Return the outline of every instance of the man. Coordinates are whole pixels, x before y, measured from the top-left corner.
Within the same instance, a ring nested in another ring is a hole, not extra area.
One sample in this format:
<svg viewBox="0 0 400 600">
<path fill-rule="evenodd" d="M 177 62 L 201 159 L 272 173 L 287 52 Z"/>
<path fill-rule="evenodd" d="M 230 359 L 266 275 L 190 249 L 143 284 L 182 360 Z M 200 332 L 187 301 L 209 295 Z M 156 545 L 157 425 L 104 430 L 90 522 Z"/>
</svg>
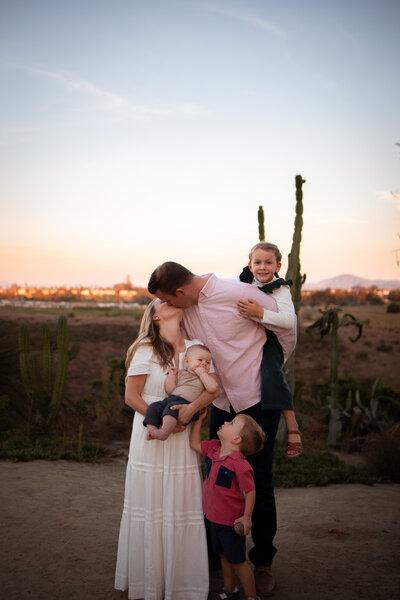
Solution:
<svg viewBox="0 0 400 600">
<path fill-rule="evenodd" d="M 183 309 L 183 323 L 189 338 L 198 338 L 210 348 L 215 370 L 223 390 L 210 409 L 210 438 L 216 438 L 219 427 L 226 421 L 231 421 L 237 413 L 249 414 L 258 422 L 266 434 L 267 441 L 262 451 L 247 458 L 253 469 L 256 488 L 256 502 L 253 514 L 252 536 L 254 545 L 249 552 L 249 558 L 254 565 L 257 593 L 262 596 L 272 596 L 276 586 L 271 565 L 276 550 L 272 542 L 276 532 L 276 510 L 272 479 L 273 448 L 280 417 L 280 410 L 261 410 L 261 377 L 260 372 L 265 333 L 264 327 L 257 318 L 248 318 L 241 315 L 238 306 L 241 301 L 255 300 L 264 308 L 277 312 L 276 303 L 272 296 L 264 293 L 254 285 L 219 279 L 213 274 L 198 276 L 178 263 L 165 262 L 154 270 L 148 284 L 148 291 L 169 304 Z M 294 349 L 296 338 L 295 330 L 288 330 L 280 341 L 286 359 Z M 179 407 L 180 421 L 186 424 L 202 405 L 195 402 Z"/>
</svg>

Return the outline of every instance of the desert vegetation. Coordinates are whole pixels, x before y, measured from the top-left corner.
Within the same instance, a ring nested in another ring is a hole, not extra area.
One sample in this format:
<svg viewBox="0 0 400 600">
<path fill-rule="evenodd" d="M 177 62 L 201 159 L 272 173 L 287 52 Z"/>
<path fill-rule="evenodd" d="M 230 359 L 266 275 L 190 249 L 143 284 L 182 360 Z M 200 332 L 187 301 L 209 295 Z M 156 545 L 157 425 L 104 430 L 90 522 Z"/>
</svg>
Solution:
<svg viewBox="0 0 400 600">
<path fill-rule="evenodd" d="M 102 456 L 111 456 L 127 445 L 131 431 L 132 411 L 124 403 L 125 351 L 137 334 L 141 313 L 138 309 L 130 311 L 114 309 L 109 311 L 94 309 L 24 310 L 4 306 L 0 311 L 0 398 L 1 456 L 22 460 L 34 458 L 66 458 L 80 460 L 95 460 Z M 400 355 L 400 323 L 398 314 L 387 312 L 384 305 L 365 304 L 350 307 L 355 321 L 364 322 L 363 334 L 356 344 L 350 342 L 347 327 L 338 329 L 337 349 L 338 357 L 337 388 L 337 439 L 334 445 L 328 446 L 331 386 L 331 342 L 328 335 L 316 340 L 307 335 L 307 330 L 327 307 L 302 306 L 299 313 L 299 337 L 296 355 L 295 406 L 303 434 L 304 454 L 297 459 L 289 461 L 283 457 L 283 448 L 277 447 L 275 464 L 277 484 L 288 486 L 309 484 L 322 485 L 330 482 L 347 481 L 372 482 L 379 479 L 399 481 L 398 459 L 400 447 L 398 424 L 400 420 L 400 373 L 398 367 Z M 53 353 L 53 379 L 57 371 L 56 334 L 61 313 L 67 327 L 69 352 L 79 344 L 79 352 L 68 364 L 62 401 L 57 407 L 57 416 L 49 412 L 52 394 L 41 398 L 26 386 L 21 373 L 21 348 L 18 342 L 22 332 L 28 333 L 31 358 L 41 376 L 49 348 Z M 361 453 L 370 466 L 369 472 L 343 464 L 330 450 Z"/>
</svg>

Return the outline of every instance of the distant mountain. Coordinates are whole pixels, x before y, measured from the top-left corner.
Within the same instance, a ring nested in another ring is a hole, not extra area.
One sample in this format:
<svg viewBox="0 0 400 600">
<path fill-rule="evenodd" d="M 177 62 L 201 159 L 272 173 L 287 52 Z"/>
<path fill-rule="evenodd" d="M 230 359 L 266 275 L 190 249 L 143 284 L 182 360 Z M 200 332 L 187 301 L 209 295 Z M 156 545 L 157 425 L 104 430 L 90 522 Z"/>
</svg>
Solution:
<svg viewBox="0 0 400 600">
<path fill-rule="evenodd" d="M 328 288 L 333 289 L 342 289 L 344 290 L 359 286 L 368 288 L 374 285 L 381 289 L 396 289 L 400 288 L 400 280 L 365 279 L 351 274 L 343 274 L 332 278 L 323 280 L 317 283 L 305 283 L 303 287 L 304 290 L 323 290 Z"/>
</svg>

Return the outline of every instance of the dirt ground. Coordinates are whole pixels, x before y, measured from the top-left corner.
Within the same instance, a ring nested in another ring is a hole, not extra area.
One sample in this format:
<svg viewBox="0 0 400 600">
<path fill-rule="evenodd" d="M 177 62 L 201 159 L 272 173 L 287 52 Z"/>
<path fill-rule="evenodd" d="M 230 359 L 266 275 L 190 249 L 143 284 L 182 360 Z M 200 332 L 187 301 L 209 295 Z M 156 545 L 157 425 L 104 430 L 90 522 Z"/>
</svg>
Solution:
<svg viewBox="0 0 400 600">
<path fill-rule="evenodd" d="M 8 600 L 124 600 L 128 595 L 113 590 L 114 573 L 119 525 L 122 509 L 126 459 L 119 458 L 98 464 L 82 464 L 63 461 L 36 461 L 23 463 L 0 460 L 1 488 L 1 570 L 0 581 L 1 597 Z M 275 599 L 318 600 L 337 600 L 392 599 L 400 597 L 400 485 L 396 484 L 370 486 L 358 485 L 339 485 L 276 490 L 279 523 L 276 544 L 279 550 L 273 563 L 279 587 Z M 221 576 L 216 573 L 211 576 L 211 590 L 217 589 Z"/>
</svg>

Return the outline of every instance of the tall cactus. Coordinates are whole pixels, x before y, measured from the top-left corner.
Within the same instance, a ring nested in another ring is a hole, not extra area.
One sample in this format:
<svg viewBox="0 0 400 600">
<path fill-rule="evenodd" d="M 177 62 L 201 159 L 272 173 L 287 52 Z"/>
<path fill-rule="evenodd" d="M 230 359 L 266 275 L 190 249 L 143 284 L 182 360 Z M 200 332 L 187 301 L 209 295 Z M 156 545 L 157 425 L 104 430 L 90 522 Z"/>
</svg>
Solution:
<svg viewBox="0 0 400 600">
<path fill-rule="evenodd" d="M 360 321 L 349 313 L 345 313 L 342 317 L 339 318 L 340 309 L 336 308 L 332 308 L 324 311 L 320 310 L 322 316 L 318 319 L 306 329 L 307 333 L 312 335 L 315 328 L 318 332 L 320 341 L 326 334 L 331 334 L 330 360 L 330 386 L 329 409 L 329 422 L 327 443 L 330 445 L 336 444 L 337 434 L 340 429 L 338 403 L 338 331 L 340 327 L 345 327 L 352 326 L 357 328 L 357 335 L 354 337 L 349 336 L 349 340 L 354 344 L 362 335 L 363 326 L 367 322 Z"/>
<path fill-rule="evenodd" d="M 301 302 L 301 288 L 304 283 L 306 278 L 305 274 L 301 276 L 300 265 L 300 246 L 302 237 L 303 215 L 303 195 L 302 186 L 305 181 L 301 175 L 296 175 L 295 179 L 296 191 L 296 212 L 291 252 L 288 257 L 288 266 L 286 274 L 286 279 L 291 279 L 293 283 L 291 290 L 292 298 L 296 313 L 298 314 Z M 295 388 L 295 350 L 286 364 L 286 376 L 293 395 Z"/>
<path fill-rule="evenodd" d="M 76 357 L 80 348 L 79 343 L 74 343 L 69 351 L 68 346 L 68 337 L 67 320 L 65 316 L 61 315 L 58 320 L 56 338 L 56 346 L 52 345 L 49 326 L 46 322 L 41 325 L 41 336 L 42 346 L 41 369 L 38 360 L 37 353 L 30 351 L 29 335 L 27 323 L 21 323 L 19 337 L 20 363 L 21 377 L 28 397 L 31 403 L 31 412 L 29 419 L 31 425 L 39 423 L 43 426 L 49 426 L 55 422 L 60 410 L 64 394 L 69 361 Z M 57 361 L 56 372 L 53 374 L 54 351 L 56 351 Z"/>
<path fill-rule="evenodd" d="M 258 209 L 258 223 L 259 237 L 259 241 L 265 241 L 265 236 L 264 215 L 264 211 L 262 206 L 260 205 Z"/>
</svg>

